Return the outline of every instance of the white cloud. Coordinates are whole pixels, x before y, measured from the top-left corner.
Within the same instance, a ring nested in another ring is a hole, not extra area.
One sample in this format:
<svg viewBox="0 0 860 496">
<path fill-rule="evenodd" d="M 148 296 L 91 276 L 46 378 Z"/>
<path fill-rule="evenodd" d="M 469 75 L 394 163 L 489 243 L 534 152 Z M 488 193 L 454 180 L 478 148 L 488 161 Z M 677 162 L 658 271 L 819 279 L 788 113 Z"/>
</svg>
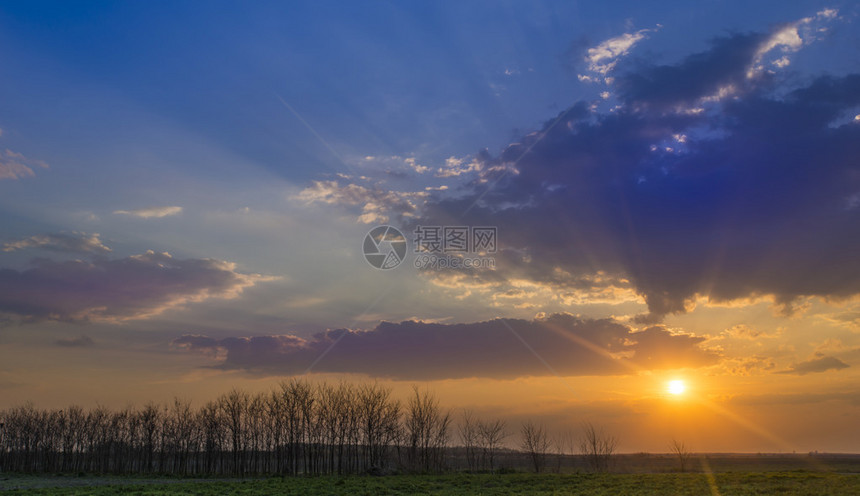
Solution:
<svg viewBox="0 0 860 496">
<path fill-rule="evenodd" d="M 804 19 L 780 29 L 773 34 L 760 49 L 758 53 L 766 53 L 775 48 L 779 47 L 785 52 L 796 51 L 803 46 L 803 41 L 798 32 L 798 26 L 808 21 Z"/>
<path fill-rule="evenodd" d="M 831 19 L 835 18 L 838 14 L 838 10 L 836 9 L 825 9 L 819 12 L 815 15 L 820 19 Z"/>
<path fill-rule="evenodd" d="M 417 163 L 415 158 L 407 158 L 403 161 L 416 172 L 420 174 L 429 171 L 431 167 L 424 166 Z"/>
<path fill-rule="evenodd" d="M 624 56 L 639 42 L 646 37 L 648 33 L 660 28 L 659 24 L 656 29 L 644 29 L 630 33 L 625 33 L 619 36 L 605 40 L 596 46 L 588 49 L 584 58 L 587 63 L 587 68 L 593 75 L 578 74 L 578 79 L 582 82 L 593 82 L 602 81 L 610 85 L 613 79 L 607 76 L 615 67 L 619 59 Z"/>
<path fill-rule="evenodd" d="M 128 215 L 140 218 L 161 218 L 176 215 L 182 212 L 183 208 L 179 206 L 163 206 L 161 207 L 154 207 L 132 210 L 117 210 L 113 212 L 115 214 Z"/>
<path fill-rule="evenodd" d="M 438 168 L 435 176 L 441 178 L 456 177 L 466 173 L 481 170 L 481 165 L 477 160 L 473 160 L 469 163 L 465 163 L 465 159 L 452 156 L 446 159 L 445 166 Z"/>
<path fill-rule="evenodd" d="M 73 252 L 84 252 L 103 253 L 112 251 L 109 247 L 105 246 L 101 241 L 98 233 L 89 234 L 74 232 L 70 234 L 59 233 L 61 234 L 36 235 L 26 238 L 5 243 L 3 245 L 2 251 L 9 252 L 30 248 L 41 248 L 54 251 Z"/>
<path fill-rule="evenodd" d="M 19 153 L 7 149 L 3 152 L 0 152 L 0 180 L 9 179 L 14 180 L 26 177 L 33 177 L 35 174 L 32 167 L 38 167 L 46 169 L 50 167 L 44 161 L 30 159 Z"/>
<path fill-rule="evenodd" d="M 772 62 L 772 64 L 779 68 L 783 68 L 789 66 L 790 64 L 790 59 L 786 56 L 783 57 Z"/>
<path fill-rule="evenodd" d="M 804 46 L 818 40 L 818 34 L 828 30 L 821 25 L 836 18 L 838 13 L 837 9 L 825 9 L 810 17 L 806 17 L 787 25 L 776 31 L 762 43 L 756 54 L 752 65 L 747 73 L 747 78 L 754 78 L 764 71 L 763 60 L 774 51 L 776 58 L 770 62 L 774 67 L 781 68 L 789 66 L 791 62 L 789 55 L 798 51 Z"/>
<path fill-rule="evenodd" d="M 708 103 L 719 102 L 729 97 L 737 95 L 739 91 L 737 87 L 733 84 L 729 84 L 720 87 L 714 94 L 700 98 L 699 103 Z"/>
<path fill-rule="evenodd" d="M 605 75 L 614 68 L 618 58 L 627 54 L 634 45 L 644 38 L 648 30 L 641 30 L 634 33 L 626 33 L 620 36 L 606 40 L 595 47 L 588 49 L 586 59 L 589 63 L 589 70 Z"/>
</svg>

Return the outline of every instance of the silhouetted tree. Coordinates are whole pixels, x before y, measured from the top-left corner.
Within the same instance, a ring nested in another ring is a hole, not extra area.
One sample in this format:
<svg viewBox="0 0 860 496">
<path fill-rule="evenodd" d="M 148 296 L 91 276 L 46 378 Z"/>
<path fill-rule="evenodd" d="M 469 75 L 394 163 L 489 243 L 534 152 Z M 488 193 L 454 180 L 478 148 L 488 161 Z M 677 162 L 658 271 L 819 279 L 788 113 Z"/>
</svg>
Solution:
<svg viewBox="0 0 860 496">
<path fill-rule="evenodd" d="M 687 468 L 687 464 L 691 454 L 689 450 L 683 442 L 676 439 L 673 439 L 670 445 L 671 452 L 679 462 L 679 468 L 681 472 L 685 472 Z"/>
<path fill-rule="evenodd" d="M 500 420 L 494 420 L 490 421 L 478 421 L 478 432 L 483 457 L 489 468 L 490 472 L 495 472 L 495 459 L 497 451 L 500 449 L 504 440 L 508 435 L 505 431 L 506 422 Z"/>
<path fill-rule="evenodd" d="M 440 472 L 444 469 L 443 456 L 443 451 L 448 441 L 451 418 L 450 412 L 442 412 L 437 397 L 426 391 L 422 392 L 418 387 L 413 387 L 413 394 L 408 401 L 405 419 L 405 433 L 407 444 L 407 464 L 410 469 L 428 472 L 433 471 Z"/>
<path fill-rule="evenodd" d="M 597 427 L 591 423 L 584 423 L 582 430 L 582 436 L 580 439 L 580 452 L 585 458 L 592 470 L 601 472 L 606 471 L 610 468 L 611 458 L 615 451 L 617 446 L 617 438 L 604 432 L 603 428 Z"/>
<path fill-rule="evenodd" d="M 479 469 L 479 460 L 480 434 L 478 422 L 474 417 L 473 411 L 468 410 L 463 410 L 462 419 L 459 428 L 460 439 L 465 449 L 465 454 L 468 470 L 474 473 Z"/>
<path fill-rule="evenodd" d="M 529 456 L 536 474 L 542 472 L 546 464 L 547 453 L 550 448 L 549 438 L 543 426 L 539 424 L 535 424 L 529 420 L 524 423 L 521 428 L 521 447 Z"/>
</svg>

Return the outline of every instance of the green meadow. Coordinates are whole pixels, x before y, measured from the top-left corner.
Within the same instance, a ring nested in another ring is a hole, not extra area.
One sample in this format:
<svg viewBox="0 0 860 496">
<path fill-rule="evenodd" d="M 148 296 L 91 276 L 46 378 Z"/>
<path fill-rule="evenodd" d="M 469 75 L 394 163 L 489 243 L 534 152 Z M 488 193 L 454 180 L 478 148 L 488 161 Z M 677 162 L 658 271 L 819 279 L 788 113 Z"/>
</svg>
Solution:
<svg viewBox="0 0 860 496">
<path fill-rule="evenodd" d="M 5 494 L 66 495 L 267 495 L 271 494 L 298 495 L 504 495 L 508 494 L 549 495 L 575 494 L 590 495 L 718 495 L 724 496 L 777 494 L 788 495 L 860 495 L 860 474 L 791 471 L 787 472 L 728 472 L 712 474 L 696 473 L 629 474 L 481 474 L 362 476 L 340 477 L 336 476 L 276 478 L 239 480 L 126 479 L 106 477 L 59 477 L 11 476 L 0 482 Z"/>
</svg>

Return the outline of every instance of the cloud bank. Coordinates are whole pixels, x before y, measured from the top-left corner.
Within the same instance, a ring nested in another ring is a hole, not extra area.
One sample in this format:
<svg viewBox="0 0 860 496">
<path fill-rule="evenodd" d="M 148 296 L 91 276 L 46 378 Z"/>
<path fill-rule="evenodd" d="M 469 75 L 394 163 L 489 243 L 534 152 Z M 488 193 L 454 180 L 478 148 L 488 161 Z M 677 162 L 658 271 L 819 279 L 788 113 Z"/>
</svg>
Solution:
<svg viewBox="0 0 860 496">
<path fill-rule="evenodd" d="M 583 319 L 567 314 L 557 314 L 530 321 L 515 319 L 498 319 L 485 322 L 458 324 L 445 324 L 408 321 L 397 323 L 383 322 L 370 331 L 339 329 L 319 333 L 308 339 L 292 335 L 216 338 L 198 335 L 185 335 L 172 342 L 178 347 L 219 357 L 219 369 L 244 370 L 259 374 L 300 374 L 312 367 L 314 372 L 353 373 L 404 380 L 429 380 L 480 377 L 497 379 L 558 374 L 566 376 L 628 374 L 639 370 L 704 366 L 716 363 L 719 355 L 701 347 L 704 338 L 686 334 L 676 334 L 658 325 L 639 332 L 609 319 L 597 320 Z"/>
<path fill-rule="evenodd" d="M 0 312 L 27 320 L 98 321 L 114 322 L 157 315 L 167 309 L 211 298 L 232 298 L 238 296 L 244 289 L 271 277 L 238 273 L 234 263 L 211 259 L 177 259 L 166 253 L 149 252 L 113 260 L 103 259 L 90 262 L 78 260 L 59 262 L 46 259 L 35 259 L 33 268 L 23 271 L 0 269 Z"/>
</svg>

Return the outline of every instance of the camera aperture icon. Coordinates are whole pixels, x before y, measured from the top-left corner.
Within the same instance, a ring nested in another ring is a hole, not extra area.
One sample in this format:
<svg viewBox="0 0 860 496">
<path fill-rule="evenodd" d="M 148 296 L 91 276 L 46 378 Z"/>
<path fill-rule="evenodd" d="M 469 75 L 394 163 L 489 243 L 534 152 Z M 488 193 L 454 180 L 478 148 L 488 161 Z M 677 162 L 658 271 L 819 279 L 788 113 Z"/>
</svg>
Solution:
<svg viewBox="0 0 860 496">
<path fill-rule="evenodd" d="M 364 238 L 363 247 L 363 251 L 365 258 L 373 267 L 383 270 L 393 269 L 401 264 L 407 252 L 407 242 L 405 237 L 402 232 L 392 226 L 384 225 L 380 225 L 370 230 Z"/>
</svg>

